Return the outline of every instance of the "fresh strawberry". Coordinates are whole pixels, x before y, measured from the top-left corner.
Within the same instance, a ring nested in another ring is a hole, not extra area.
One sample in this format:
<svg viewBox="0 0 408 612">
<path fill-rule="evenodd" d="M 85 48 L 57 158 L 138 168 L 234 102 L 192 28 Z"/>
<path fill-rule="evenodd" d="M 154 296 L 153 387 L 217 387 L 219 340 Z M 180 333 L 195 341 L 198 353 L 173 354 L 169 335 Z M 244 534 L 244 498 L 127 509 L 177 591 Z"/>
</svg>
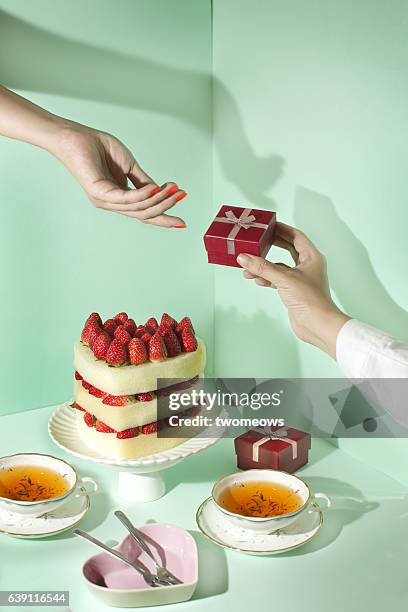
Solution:
<svg viewBox="0 0 408 612">
<path fill-rule="evenodd" d="M 121 324 L 125 324 L 123 323 L 129 318 L 126 312 L 120 312 L 113 318 Z"/>
<path fill-rule="evenodd" d="M 88 427 L 93 427 L 95 422 L 95 418 L 91 413 L 87 412 L 85 412 L 84 417 L 83 415 L 84 421 Z"/>
<path fill-rule="evenodd" d="M 148 332 L 147 331 L 141 336 L 141 340 L 148 346 L 151 338 L 152 338 L 152 335 Z"/>
<path fill-rule="evenodd" d="M 140 393 L 135 395 L 136 400 L 140 402 L 146 402 L 151 401 L 154 399 L 154 395 L 153 394 L 149 392 L 144 392 L 146 393 Z"/>
<path fill-rule="evenodd" d="M 81 341 L 86 344 L 90 343 L 89 342 L 89 337 L 92 331 L 95 330 L 99 330 L 100 326 L 97 321 L 93 320 L 91 320 L 86 323 L 82 331 L 81 336 Z"/>
<path fill-rule="evenodd" d="M 89 383 L 83 379 L 82 382 L 82 384 L 83 388 L 84 388 L 89 391 L 89 390 L 91 387 L 90 383 Z"/>
<path fill-rule="evenodd" d="M 89 389 L 88 390 L 89 394 L 90 394 L 97 398 L 104 398 L 106 395 L 106 393 L 99 389 L 91 385 Z"/>
<path fill-rule="evenodd" d="M 158 431 L 158 425 L 157 420 L 156 422 L 152 422 L 141 426 L 140 430 L 142 434 L 147 435 L 154 433 Z"/>
<path fill-rule="evenodd" d="M 89 333 L 90 331 L 90 327 L 87 325 L 85 325 L 82 330 L 81 335 L 81 342 L 87 345 Z"/>
<path fill-rule="evenodd" d="M 133 438 L 139 435 L 139 430 L 135 427 L 131 428 L 129 428 L 125 430 L 118 432 L 116 437 L 120 439 L 124 439 Z"/>
<path fill-rule="evenodd" d="M 71 405 L 71 407 L 77 410 L 84 412 L 86 412 L 84 408 L 81 407 L 78 403 L 74 402 Z"/>
<path fill-rule="evenodd" d="M 137 327 L 135 321 L 132 319 L 128 319 L 123 325 L 124 329 L 129 333 L 131 337 L 133 337 L 135 333 Z"/>
<path fill-rule="evenodd" d="M 167 351 L 166 346 L 162 337 L 156 332 L 149 342 L 149 357 L 150 361 L 154 362 L 166 360 L 167 356 Z"/>
<path fill-rule="evenodd" d="M 197 346 L 198 346 L 196 338 L 193 331 L 188 329 L 184 329 L 181 333 L 181 343 L 182 347 L 185 352 L 193 352 L 197 350 Z"/>
<path fill-rule="evenodd" d="M 142 337 L 145 332 L 146 334 L 146 329 L 144 325 L 138 325 L 134 334 L 134 336 L 141 338 Z"/>
<path fill-rule="evenodd" d="M 98 329 L 102 326 L 102 322 L 99 314 L 95 312 L 88 316 L 81 334 L 81 341 L 86 344 L 88 343 L 89 333 L 90 335 L 91 330 L 95 328 Z"/>
<path fill-rule="evenodd" d="M 168 326 L 174 329 L 177 327 L 177 321 L 167 313 L 163 313 L 162 317 L 161 318 L 161 324 L 167 325 Z"/>
<path fill-rule="evenodd" d="M 165 333 L 168 328 L 168 325 L 161 323 L 157 329 L 156 332 L 160 334 L 162 336 L 164 336 Z"/>
<path fill-rule="evenodd" d="M 115 330 L 119 323 L 113 319 L 107 319 L 103 324 L 103 330 L 107 333 L 113 338 Z"/>
<path fill-rule="evenodd" d="M 122 407 L 126 405 L 128 400 L 127 396 L 120 396 L 108 395 L 104 398 L 102 403 L 106 405 L 113 406 Z"/>
<path fill-rule="evenodd" d="M 189 317 L 186 316 L 181 320 L 177 326 L 176 331 L 181 334 L 182 330 L 188 329 L 195 333 L 194 327 L 193 326 Z"/>
<path fill-rule="evenodd" d="M 100 326 L 102 326 L 102 322 L 101 318 L 99 314 L 95 312 L 94 312 L 90 314 L 86 321 L 85 325 L 86 325 L 91 322 L 95 322 Z"/>
<path fill-rule="evenodd" d="M 118 340 L 123 344 L 127 345 L 131 339 L 131 335 L 125 330 L 123 325 L 119 325 L 116 329 L 114 334 L 114 338 Z"/>
<path fill-rule="evenodd" d="M 98 326 L 94 326 L 96 327 L 92 327 L 89 333 L 88 340 L 88 344 L 90 349 L 93 350 L 94 342 L 95 344 L 96 339 L 101 332 L 102 331 L 100 327 Z"/>
<path fill-rule="evenodd" d="M 99 360 L 105 360 L 108 349 L 111 342 L 111 337 L 107 332 L 103 331 L 97 337 L 93 344 L 93 352 L 95 357 Z"/>
<path fill-rule="evenodd" d="M 162 335 L 166 346 L 167 352 L 169 357 L 174 357 L 180 354 L 182 350 L 181 351 L 181 346 L 179 340 L 171 327 L 165 327 L 164 333 Z"/>
<path fill-rule="evenodd" d="M 146 346 L 143 340 L 139 338 L 135 337 L 130 340 L 128 348 L 130 364 L 135 365 L 143 364 L 148 361 L 148 354 Z"/>
<path fill-rule="evenodd" d="M 75 380 L 81 381 L 82 379 L 83 381 L 83 378 L 78 371 L 75 371 Z"/>
<path fill-rule="evenodd" d="M 156 331 L 159 326 L 157 321 L 156 318 L 152 317 L 148 319 L 148 320 L 145 324 L 145 326 L 148 332 L 149 332 L 153 335 Z"/>
<path fill-rule="evenodd" d="M 114 366 L 118 366 L 122 365 L 126 362 L 127 358 L 127 351 L 125 345 L 115 338 L 114 338 L 110 344 L 107 353 L 106 358 L 106 362 L 110 365 Z"/>
<path fill-rule="evenodd" d="M 104 433 L 116 433 L 116 430 L 115 430 L 103 422 L 97 419 L 95 429 L 96 427 L 96 431 Z"/>
</svg>

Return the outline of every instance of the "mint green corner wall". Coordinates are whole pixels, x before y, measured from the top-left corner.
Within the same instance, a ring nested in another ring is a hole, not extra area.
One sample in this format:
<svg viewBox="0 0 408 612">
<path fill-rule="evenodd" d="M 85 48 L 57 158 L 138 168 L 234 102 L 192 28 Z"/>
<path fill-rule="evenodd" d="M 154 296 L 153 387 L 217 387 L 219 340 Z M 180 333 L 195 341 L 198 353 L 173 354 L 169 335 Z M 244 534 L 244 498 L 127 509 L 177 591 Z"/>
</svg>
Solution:
<svg viewBox="0 0 408 612">
<path fill-rule="evenodd" d="M 406 118 L 408 46 L 406 36 L 408 4 L 401 0 L 390 3 L 385 0 L 338 1 L 214 0 L 213 38 L 214 72 L 214 206 L 229 202 L 276 210 L 279 219 L 304 229 L 327 256 L 330 280 L 336 300 L 350 315 L 408 340 L 408 303 L 406 227 L 408 223 L 407 188 L 408 128 Z M 341 372 L 329 357 L 293 338 L 283 307 L 274 292 L 244 281 L 237 269 L 215 268 L 216 343 L 215 360 L 217 373 L 232 376 L 341 377 Z M 405 466 L 408 453 L 406 440 L 367 440 L 351 439 L 337 441 L 342 449 L 407 483 Z M 269 256 L 274 261 L 288 261 L 282 253 L 273 247 Z"/>
<path fill-rule="evenodd" d="M 408 55 L 405 26 L 408 15 L 408 5 L 401 0 L 327 1 L 215 0 L 213 42 L 214 66 L 214 182 L 215 204 L 231 202 L 276 210 L 280 219 L 304 229 L 327 256 L 331 282 L 337 302 L 350 314 L 407 340 L 408 336 L 408 302 L 406 230 L 408 222 L 406 167 L 408 148 L 406 64 Z M 239 270 L 217 268 L 215 275 L 216 332 L 216 372 L 229 375 L 286 376 L 340 376 L 338 368 L 328 357 L 294 339 L 278 297 L 272 292 L 242 280 Z M 270 259 L 287 261 L 280 251 L 272 247 Z"/>
<path fill-rule="evenodd" d="M 140 161 L 159 182 L 175 178 L 191 195 L 179 205 L 189 225 L 188 230 L 160 231 L 92 208 L 70 174 L 47 154 L 21 143 L 0 139 L 0 252 L 2 286 L 0 314 L 2 414 L 65 400 L 71 392 L 72 344 L 88 311 L 99 309 L 104 316 L 124 308 L 141 320 L 166 308 L 177 316 L 190 313 L 207 343 L 212 371 L 213 314 L 215 309 L 215 365 L 218 376 L 341 376 L 336 364 L 318 351 L 297 341 L 289 329 L 286 315 L 275 293 L 243 280 L 239 270 L 207 265 L 201 237 L 220 202 L 242 203 L 277 210 L 279 218 L 306 230 L 328 257 L 330 276 L 336 299 L 348 313 L 408 340 L 405 229 L 408 219 L 405 181 L 408 140 L 405 120 L 407 89 L 405 69 L 408 52 L 404 27 L 408 11 L 404 1 L 330 2 L 214 0 L 212 34 L 210 0 L 91 0 L 57 4 L 51 1 L 0 0 L 0 75 L 4 83 L 54 111 L 114 133 L 128 144 Z M 404 442 L 364 444 L 351 440 L 339 442 L 348 451 L 395 474 L 405 452 Z M 385 448 L 391 459 L 385 468 L 381 458 Z M 269 257 L 286 260 L 274 248 Z M 211 52 L 215 77 L 211 87 Z M 213 163 L 211 168 L 213 103 Z"/>
<path fill-rule="evenodd" d="M 139 323 L 166 310 L 179 317 L 189 313 L 208 345 L 211 371 L 213 324 L 213 272 L 208 266 L 200 243 L 211 213 L 211 1 L 191 2 L 187 0 L 74 0 L 70 2 L 0 0 L 0 81 L 54 112 L 113 133 L 126 143 L 146 170 L 159 182 L 175 179 L 190 195 L 177 206 L 188 225 L 188 230 L 160 230 L 126 218 L 94 209 L 76 182 L 58 162 L 46 153 L 22 143 L 0 138 L 0 254 L 2 286 L 0 312 L 0 333 L 3 347 L 0 352 L 1 392 L 0 415 L 69 399 L 72 387 L 72 346 L 89 311 L 98 310 L 104 317 L 127 309 Z"/>
</svg>

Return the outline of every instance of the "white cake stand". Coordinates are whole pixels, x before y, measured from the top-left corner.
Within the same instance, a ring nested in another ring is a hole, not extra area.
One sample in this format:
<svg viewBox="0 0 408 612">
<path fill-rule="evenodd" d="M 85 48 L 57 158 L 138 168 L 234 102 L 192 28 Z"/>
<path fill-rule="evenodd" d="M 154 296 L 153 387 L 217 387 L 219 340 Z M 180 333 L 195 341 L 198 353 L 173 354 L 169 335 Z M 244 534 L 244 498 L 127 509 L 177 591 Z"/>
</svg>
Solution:
<svg viewBox="0 0 408 612">
<path fill-rule="evenodd" d="M 68 402 L 56 408 L 48 423 L 48 431 L 51 438 L 58 446 L 67 452 L 80 458 L 102 464 L 119 471 L 118 486 L 118 493 L 124 500 L 141 502 L 152 501 L 164 495 L 166 489 L 163 471 L 175 465 L 185 458 L 204 450 L 214 444 L 222 435 L 223 431 L 219 427 L 207 428 L 208 437 L 195 437 L 188 440 L 171 449 L 133 460 L 115 460 L 104 456 L 88 446 L 80 437 L 77 427 L 77 421 L 75 413 Z"/>
</svg>

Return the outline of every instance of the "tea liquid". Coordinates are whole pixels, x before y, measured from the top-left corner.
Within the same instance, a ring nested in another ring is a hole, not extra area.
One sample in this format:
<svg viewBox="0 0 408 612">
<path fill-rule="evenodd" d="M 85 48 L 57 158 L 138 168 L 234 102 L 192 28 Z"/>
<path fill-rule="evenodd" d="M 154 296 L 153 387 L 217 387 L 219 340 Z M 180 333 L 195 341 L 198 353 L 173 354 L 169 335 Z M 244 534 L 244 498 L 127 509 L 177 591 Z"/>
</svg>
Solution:
<svg viewBox="0 0 408 612">
<path fill-rule="evenodd" d="M 67 479 L 61 474 L 51 469 L 39 466 L 21 465 L 13 467 L 0 469 L 0 496 L 11 500 L 24 501 L 37 501 L 46 500 L 63 495 L 68 492 L 70 487 Z"/>
<path fill-rule="evenodd" d="M 258 482 L 244 482 L 238 483 L 224 490 L 220 495 L 217 503 L 230 512 L 244 516 L 263 518 L 277 516 L 293 512 L 299 509 L 303 503 L 298 491 L 292 489 L 280 484 L 260 481 Z"/>
</svg>

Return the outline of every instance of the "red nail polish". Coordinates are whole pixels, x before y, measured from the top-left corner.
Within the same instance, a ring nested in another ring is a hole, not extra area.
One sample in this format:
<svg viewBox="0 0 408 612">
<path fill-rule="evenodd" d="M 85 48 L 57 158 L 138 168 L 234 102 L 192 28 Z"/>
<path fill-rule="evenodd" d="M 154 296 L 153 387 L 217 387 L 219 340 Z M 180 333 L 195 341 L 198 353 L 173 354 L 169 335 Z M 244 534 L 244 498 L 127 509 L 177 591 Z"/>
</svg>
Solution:
<svg viewBox="0 0 408 612">
<path fill-rule="evenodd" d="M 184 223 L 183 225 L 179 225 L 173 226 L 176 228 L 186 228 L 186 226 Z"/>
<path fill-rule="evenodd" d="M 184 198 L 187 194 L 187 192 L 184 192 L 183 190 L 183 192 L 179 194 L 176 198 L 176 202 L 177 202 Z"/>
<path fill-rule="evenodd" d="M 161 187 L 159 186 L 155 186 L 157 187 L 152 188 L 149 193 L 150 196 L 152 196 L 156 194 L 161 191 Z"/>
<path fill-rule="evenodd" d="M 177 190 L 178 192 L 178 187 L 177 185 L 173 185 L 167 189 L 167 195 L 173 195 Z"/>
</svg>

